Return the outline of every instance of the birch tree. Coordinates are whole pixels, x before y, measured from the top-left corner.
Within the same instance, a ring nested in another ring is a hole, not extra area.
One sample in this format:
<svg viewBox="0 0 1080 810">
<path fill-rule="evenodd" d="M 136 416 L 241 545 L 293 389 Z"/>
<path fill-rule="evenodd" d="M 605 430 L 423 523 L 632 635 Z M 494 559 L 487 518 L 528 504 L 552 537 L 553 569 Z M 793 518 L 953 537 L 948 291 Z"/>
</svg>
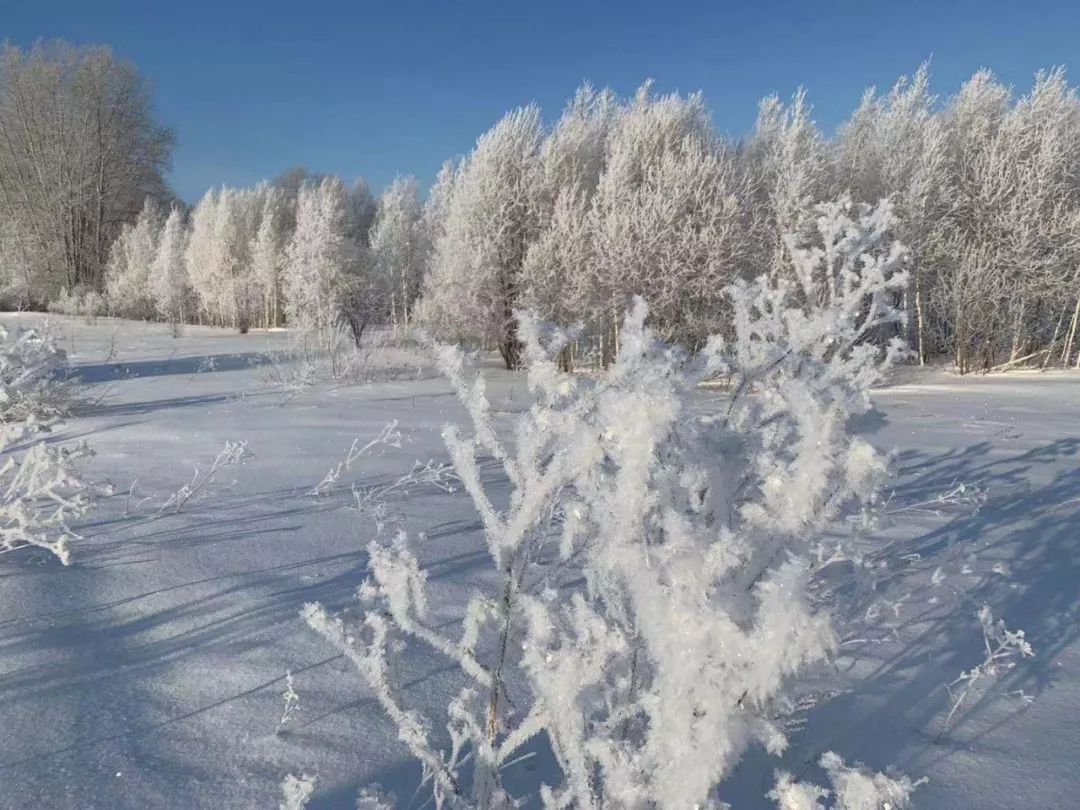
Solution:
<svg viewBox="0 0 1080 810">
<path fill-rule="evenodd" d="M 912 77 L 901 77 L 887 95 L 878 97 L 872 87 L 865 93 L 859 107 L 841 129 L 837 144 L 837 181 L 859 200 L 871 204 L 886 197 L 892 202 L 897 216 L 897 237 L 909 248 L 911 261 L 910 289 L 904 292 L 908 326 L 907 338 L 921 364 L 939 347 L 930 345 L 926 281 L 922 267 L 937 262 L 944 220 L 949 210 L 949 154 L 945 129 L 935 109 L 936 99 L 929 91 L 929 65 L 924 63 Z"/>
<path fill-rule="evenodd" d="M 566 325 L 585 320 L 594 252 L 589 216 L 596 190 L 607 163 L 608 139 L 621 111 L 620 102 L 610 90 L 597 91 L 588 83 L 577 90 L 544 142 L 541 150 L 542 184 L 539 199 L 540 233 L 529 249 L 523 268 L 523 305 L 543 318 Z M 573 362 L 568 354 L 561 359 L 566 368 Z"/>
<path fill-rule="evenodd" d="M 497 346 L 508 369 L 519 365 L 521 348 L 513 314 L 522 294 L 522 269 L 529 246 L 539 230 L 537 196 L 540 188 L 542 131 L 538 107 L 530 106 L 513 111 L 481 137 L 456 174 L 446 206 L 441 232 L 435 244 L 431 271 L 425 286 L 427 324 L 445 333 L 471 337 Z"/>
<path fill-rule="evenodd" d="M 325 343 L 334 328 L 342 319 L 347 298 L 348 273 L 354 259 L 354 248 L 350 242 L 347 191 L 339 177 L 328 177 L 318 184 L 301 186 L 297 200 L 296 229 L 287 248 L 284 281 L 287 317 L 290 325 L 317 334 Z"/>
<path fill-rule="evenodd" d="M 823 136 L 811 117 L 811 108 L 801 87 L 786 106 L 775 94 L 766 98 L 760 104 L 756 125 L 747 147 L 757 177 L 757 219 L 764 227 L 757 239 L 764 253 L 760 261 L 776 274 L 785 270 L 788 256 L 783 244 L 784 236 L 795 231 L 811 204 L 832 197 L 831 158 Z"/>
<path fill-rule="evenodd" d="M 703 247 L 731 224 L 718 209 L 732 202 L 733 164 L 718 142 L 701 94 L 654 96 L 651 83 L 644 84 L 610 127 L 605 162 L 589 213 L 593 255 L 588 278 L 584 280 L 585 316 L 600 338 L 603 364 L 611 363 L 617 350 L 617 323 L 635 295 L 644 295 L 655 301 L 656 320 L 671 326 L 674 302 L 671 294 L 679 282 L 664 275 L 675 270 L 684 281 L 690 273 L 714 271 L 727 260 L 731 245 L 721 239 Z M 710 260 L 701 253 L 689 260 L 693 242 L 706 251 L 717 249 Z M 710 295 L 719 295 L 723 285 L 712 286 Z M 715 275 L 701 283 L 715 282 Z"/>
<path fill-rule="evenodd" d="M 150 284 L 158 315 L 175 328 L 190 318 L 191 293 L 184 256 L 187 245 L 187 232 L 182 213 L 175 206 L 170 212 L 163 226 L 151 270 Z"/>
<path fill-rule="evenodd" d="M 262 302 L 262 322 L 265 327 L 276 327 L 283 323 L 284 308 L 282 302 L 282 276 L 285 264 L 285 252 L 289 236 L 287 231 L 288 207 L 285 193 L 279 188 L 272 186 L 265 190 L 258 227 L 249 249 L 252 264 L 251 275 L 258 287 Z"/>
<path fill-rule="evenodd" d="M 40 42 L 27 51 L 6 43 L 0 49 L 0 219 L 14 223 L 8 228 L 18 248 L 16 255 L 30 301 L 40 305 L 63 287 L 101 290 L 111 246 L 124 224 L 134 222 L 148 195 L 161 203 L 171 197 L 164 180 L 174 140 L 172 133 L 156 121 L 147 83 L 132 64 L 116 59 L 107 47 L 77 47 L 63 41 Z"/>
<path fill-rule="evenodd" d="M 370 234 L 370 245 L 374 267 L 379 283 L 387 291 L 389 316 L 395 329 L 409 326 L 430 252 L 423 223 L 423 208 L 416 178 L 396 178 L 380 197 L 378 208 Z"/>
<path fill-rule="evenodd" d="M 156 312 L 154 289 L 151 283 L 153 265 L 156 259 L 163 220 L 162 214 L 153 200 L 148 197 L 135 223 L 124 227 L 112 247 L 106 273 L 106 289 L 111 310 L 125 317 L 144 319 L 152 317 Z"/>
</svg>

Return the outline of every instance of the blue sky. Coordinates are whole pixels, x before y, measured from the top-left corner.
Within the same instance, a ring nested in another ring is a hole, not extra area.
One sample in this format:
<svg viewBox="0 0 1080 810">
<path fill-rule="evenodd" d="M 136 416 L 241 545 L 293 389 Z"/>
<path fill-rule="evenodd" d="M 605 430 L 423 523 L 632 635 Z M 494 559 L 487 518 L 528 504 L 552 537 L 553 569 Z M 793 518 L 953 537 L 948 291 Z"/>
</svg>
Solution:
<svg viewBox="0 0 1080 810">
<path fill-rule="evenodd" d="M 295 165 L 366 179 L 378 190 L 399 173 L 412 173 L 429 183 L 443 160 L 467 151 L 477 136 L 511 107 L 536 100 L 550 120 L 584 78 L 626 94 L 650 76 L 659 90 L 704 91 L 720 130 L 739 137 L 752 127 L 758 99 L 772 91 L 788 96 L 801 84 L 806 87 L 818 121 L 830 133 L 856 103 L 866 85 L 887 86 L 931 55 L 935 90 L 947 96 L 978 67 L 987 66 L 1022 91 L 1038 68 L 1064 63 L 1080 74 L 1080 2 L 915 1 L 814 2 L 536 1 L 528 3 L 388 0 L 379 3 L 255 0 L 110 2 L 106 0 L 0 0 L 0 36 L 21 44 L 58 36 L 79 43 L 105 43 L 137 65 L 153 82 L 158 113 L 179 135 L 171 181 L 181 197 L 194 202 L 211 184 L 250 184 Z"/>
</svg>

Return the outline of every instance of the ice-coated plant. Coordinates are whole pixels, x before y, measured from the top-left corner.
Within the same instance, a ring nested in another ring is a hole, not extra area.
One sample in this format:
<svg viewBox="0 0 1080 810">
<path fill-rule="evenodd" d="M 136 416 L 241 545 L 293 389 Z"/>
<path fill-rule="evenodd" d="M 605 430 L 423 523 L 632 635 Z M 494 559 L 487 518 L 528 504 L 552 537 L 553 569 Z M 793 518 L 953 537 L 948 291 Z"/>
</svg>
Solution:
<svg viewBox="0 0 1080 810">
<path fill-rule="evenodd" d="M 275 733 L 279 735 L 283 733 L 290 718 L 293 714 L 298 709 L 300 700 L 299 694 L 295 690 L 295 684 L 291 672 L 287 670 L 285 678 L 285 689 L 281 695 L 284 703 L 284 707 Z"/>
<path fill-rule="evenodd" d="M 328 471 L 326 475 L 309 494 L 316 496 L 323 496 L 329 494 L 338 484 L 343 474 L 351 470 L 360 457 L 380 447 L 389 447 L 400 448 L 402 439 L 397 420 L 392 420 L 377 434 L 375 438 L 362 445 L 360 438 L 355 438 L 346 453 L 344 460 Z"/>
<path fill-rule="evenodd" d="M 539 793 L 547 808 L 719 808 L 716 791 L 751 744 L 779 753 L 787 742 L 770 717 L 787 680 L 824 658 L 837 646 L 827 611 L 813 606 L 807 591 L 826 525 L 875 494 L 886 465 L 870 444 L 848 432 L 851 417 L 869 408 L 869 389 L 903 349 L 897 340 L 883 350 L 867 339 L 902 318 L 895 304 L 905 281 L 901 248 L 889 239 L 890 209 L 838 203 L 819 205 L 807 234 L 787 241 L 794 273 L 730 287 L 734 337 L 714 337 L 697 356 L 660 342 L 646 324 L 648 307 L 639 299 L 624 321 L 616 363 L 595 378 L 563 373 L 555 360 L 570 336 L 519 315 L 531 407 L 515 417 L 512 441 L 497 432 L 482 375 L 469 369 L 457 348 L 438 347 L 438 360 L 469 415 L 470 432 L 449 424 L 443 434 L 454 468 L 479 515 L 494 577 L 472 597 L 456 636 L 436 627 L 429 614 L 427 577 L 405 533 L 368 545 L 370 575 L 359 593 L 365 610 L 334 616 L 317 604 L 305 607 L 306 620 L 356 665 L 431 783 L 436 807 L 505 808 L 516 806 L 501 777 L 531 739 L 545 737 L 559 772 Z M 457 665 L 466 684 L 446 708 L 446 735 L 434 733 L 434 719 L 404 705 L 391 673 L 402 643 L 426 644 Z M 480 473 L 479 458 L 495 459 L 503 476 L 497 489 Z M 705 396 L 698 384 L 721 377 L 731 381 L 726 395 Z"/>
<path fill-rule="evenodd" d="M 71 392 L 61 373 L 67 368 L 66 353 L 57 346 L 53 332 L 47 323 L 40 329 L 8 329 L 0 324 L 0 422 L 29 421 L 46 422 L 62 415 L 70 404 Z"/>
<path fill-rule="evenodd" d="M 54 555 L 66 566 L 71 560 L 69 541 L 80 538 L 70 527 L 70 522 L 84 515 L 91 505 L 87 487 L 75 468 L 77 460 L 92 454 L 84 443 L 65 446 L 33 441 L 34 428 L 23 424 L 0 425 L 0 554 L 31 546 L 43 549 Z"/>
<path fill-rule="evenodd" d="M 304 810 L 314 793 L 315 781 L 313 777 L 303 774 L 298 777 L 290 773 L 281 783 L 282 801 L 279 805 L 279 810 Z"/>
<path fill-rule="evenodd" d="M 233 441 L 227 440 L 209 467 L 201 470 L 196 464 L 191 480 L 169 496 L 159 509 L 159 514 L 180 512 L 194 499 L 203 495 L 215 482 L 222 471 L 228 468 L 241 466 L 254 456 L 248 449 L 246 441 Z"/>
<path fill-rule="evenodd" d="M 995 621 L 991 609 L 984 604 L 977 613 L 983 636 L 984 658 L 981 663 L 963 672 L 947 686 L 952 702 L 950 710 L 944 721 L 937 739 L 944 735 L 956 715 L 972 690 L 982 683 L 995 680 L 1013 668 L 1021 659 L 1034 657 L 1035 651 L 1031 644 L 1027 641 L 1023 630 L 1009 630 L 1002 619 Z M 953 687 L 962 687 L 958 693 L 954 694 Z"/>
<path fill-rule="evenodd" d="M 826 773 L 832 785 L 831 791 L 812 783 L 801 781 L 786 772 L 777 773 L 777 784 L 767 795 L 776 802 L 778 810 L 871 810 L 904 810 L 911 807 L 911 795 L 924 780 L 913 781 L 903 774 L 874 772 L 860 765 L 847 765 L 839 755 L 828 751 L 819 759 L 819 765 Z"/>
</svg>

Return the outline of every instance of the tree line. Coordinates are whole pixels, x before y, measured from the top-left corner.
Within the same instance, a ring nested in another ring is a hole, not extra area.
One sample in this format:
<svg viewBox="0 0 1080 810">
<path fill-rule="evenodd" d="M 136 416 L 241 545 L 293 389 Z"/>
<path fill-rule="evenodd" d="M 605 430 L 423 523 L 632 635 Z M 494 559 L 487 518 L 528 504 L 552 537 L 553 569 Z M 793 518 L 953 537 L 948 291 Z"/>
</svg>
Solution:
<svg viewBox="0 0 1080 810">
<path fill-rule="evenodd" d="M 526 307 L 553 321 L 581 326 L 562 361 L 610 363 L 617 350 L 621 317 L 637 294 L 649 301 L 654 327 L 667 339 L 696 349 L 707 335 L 733 332 L 731 305 L 723 292 L 731 283 L 766 275 L 799 283 L 785 244 L 815 227 L 813 205 L 823 200 L 891 204 L 894 235 L 905 246 L 909 280 L 898 301 L 907 316 L 903 331 L 919 362 L 947 356 L 962 372 L 1019 364 L 1080 365 L 1080 101 L 1061 68 L 1040 73 L 1022 96 L 982 69 L 947 99 L 933 95 L 927 65 L 882 93 L 870 88 L 832 138 L 816 125 L 805 93 L 762 100 L 755 129 L 739 141 L 718 134 L 702 95 L 657 94 L 648 82 L 629 99 L 584 84 L 550 125 L 534 104 L 512 111 L 479 138 L 469 154 L 446 163 L 425 197 L 413 177 L 398 178 L 376 199 L 367 185 L 297 170 L 250 189 L 213 188 L 190 211 L 170 193 L 163 179 L 174 137 L 153 119 L 149 90 L 134 68 L 101 49 L 52 44 L 25 51 L 6 45 L 0 55 L 0 265 L 7 304 L 249 328 L 288 325 L 321 332 L 345 323 L 358 337 L 370 323 L 419 324 L 435 335 L 498 348 L 509 367 L 521 362 L 514 312 Z"/>
</svg>

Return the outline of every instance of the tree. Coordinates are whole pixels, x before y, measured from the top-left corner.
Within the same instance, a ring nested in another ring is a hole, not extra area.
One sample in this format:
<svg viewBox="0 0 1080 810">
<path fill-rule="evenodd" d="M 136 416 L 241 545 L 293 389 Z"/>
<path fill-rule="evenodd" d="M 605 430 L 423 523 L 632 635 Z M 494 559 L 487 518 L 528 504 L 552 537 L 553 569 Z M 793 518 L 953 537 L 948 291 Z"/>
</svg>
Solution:
<svg viewBox="0 0 1080 810">
<path fill-rule="evenodd" d="M 228 243 L 230 260 L 229 265 L 230 281 L 235 310 L 235 324 L 242 333 L 262 321 L 265 310 L 266 292 L 256 271 L 252 252 L 270 188 L 264 181 L 254 188 L 238 190 L 232 200 L 232 220 Z"/>
<path fill-rule="evenodd" d="M 152 317 L 156 312 L 154 290 L 151 283 L 152 267 L 157 257 L 159 240 L 163 223 L 162 213 L 152 198 L 147 198 L 135 223 L 124 227 L 112 246 L 106 276 L 106 289 L 111 310 L 124 317 L 146 319 Z"/>
<path fill-rule="evenodd" d="M 350 224 L 346 189 L 339 177 L 328 177 L 316 185 L 301 186 L 298 197 L 296 215 L 296 229 L 288 246 L 284 284 L 287 312 L 290 325 L 316 334 L 325 342 L 344 316 L 349 292 L 349 271 L 354 267 L 356 250 L 349 237 Z"/>
<path fill-rule="evenodd" d="M 212 283 L 216 261 L 216 225 L 218 198 L 216 189 L 209 189 L 199 201 L 191 212 L 189 233 L 185 254 L 185 265 L 190 283 L 200 311 L 209 316 L 216 307 L 217 299 Z"/>
<path fill-rule="evenodd" d="M 666 339 L 697 348 L 708 335 L 726 331 L 730 309 L 724 305 L 724 290 L 733 280 L 751 273 L 750 214 L 750 189 L 731 151 L 714 143 L 688 140 L 664 152 L 645 171 L 637 190 L 597 210 L 595 241 L 596 262 L 608 282 L 604 304 L 611 311 L 627 307 L 635 295 L 650 300 L 655 327 Z"/>
<path fill-rule="evenodd" d="M 577 91 L 564 110 L 560 118 L 544 141 L 541 151 L 543 175 L 543 202 L 551 207 L 563 192 L 581 192 L 588 198 L 595 190 L 606 165 L 608 138 L 620 115 L 620 103 L 612 90 L 597 91 L 586 82 Z"/>
<path fill-rule="evenodd" d="M 190 279 L 202 309 L 211 323 L 238 327 L 243 332 L 260 319 L 263 302 L 257 279 L 254 274 L 251 251 L 268 187 L 262 186 L 255 189 L 235 189 L 227 187 L 207 192 L 193 211 L 191 233 L 186 258 Z"/>
<path fill-rule="evenodd" d="M 644 84 L 611 124 L 604 166 L 588 213 L 593 255 L 584 269 L 586 277 L 577 282 L 586 321 L 601 338 L 601 357 L 606 366 L 617 354 L 619 320 L 636 294 L 653 301 L 658 320 L 668 328 L 675 323 L 672 292 L 680 282 L 664 276 L 676 271 L 684 281 L 687 274 L 715 269 L 728 260 L 731 246 L 713 239 L 730 226 L 730 212 L 720 215 L 717 206 L 729 208 L 737 182 L 729 153 L 720 147 L 701 94 L 654 96 L 651 83 Z M 682 257 L 711 241 L 717 251 L 712 258 L 700 254 L 684 266 L 676 266 Z M 714 275 L 702 280 L 712 301 L 723 288 Z"/>
<path fill-rule="evenodd" d="M 944 126 L 934 110 L 936 98 L 929 93 L 929 67 L 925 62 L 911 78 L 901 77 L 885 97 L 877 97 L 872 87 L 865 93 L 858 109 L 842 127 L 836 144 L 838 181 L 858 200 L 871 204 L 887 196 L 897 212 L 897 236 L 911 250 L 911 288 L 905 292 L 905 308 L 908 318 L 908 340 L 922 364 L 931 351 L 928 317 L 928 293 L 924 265 L 938 264 L 942 230 L 949 207 L 948 145 Z"/>
<path fill-rule="evenodd" d="M 425 285 L 427 325 L 445 335 L 469 336 L 497 346 L 508 369 L 518 367 L 521 350 L 514 313 L 522 292 L 522 269 L 528 248 L 539 230 L 537 196 L 540 188 L 542 132 L 538 107 L 531 106 L 514 110 L 481 137 L 456 174 L 446 205 L 441 233 L 435 243 L 431 271 Z"/>
<path fill-rule="evenodd" d="M 168 168 L 174 137 L 154 119 L 149 87 L 132 64 L 117 60 L 107 47 L 77 47 L 60 41 L 36 44 L 29 52 L 5 43 L 0 50 L 0 219 L 15 242 L 17 263 L 11 270 L 22 279 L 30 302 L 40 305 L 63 287 L 102 289 L 110 247 L 125 223 L 133 222 L 148 196 L 160 204 L 171 198 L 162 174 Z"/>
<path fill-rule="evenodd" d="M 593 235 L 590 218 L 591 200 L 582 189 L 566 188 L 558 194 L 541 233 L 530 246 L 522 270 L 523 286 L 522 303 L 545 320 L 565 325 L 573 325 L 587 317 L 591 291 L 590 284 L 595 258 Z M 568 370 L 572 361 L 570 357 L 563 357 L 563 367 Z"/>
<path fill-rule="evenodd" d="M 539 201 L 540 233 L 529 249 L 523 268 L 523 306 L 552 322 L 568 324 L 581 320 L 585 314 L 594 254 L 589 215 L 596 189 L 606 165 L 608 139 L 621 111 L 619 101 L 610 90 L 597 91 L 586 83 L 575 94 L 543 144 L 541 151 L 543 178 Z M 569 345 L 560 361 L 568 369 L 573 363 L 573 345 Z"/>
<path fill-rule="evenodd" d="M 783 244 L 784 236 L 794 231 L 810 206 L 818 200 L 831 198 L 833 190 L 830 175 L 830 154 L 821 132 L 811 118 L 811 108 L 806 99 L 805 91 L 801 87 L 786 106 L 775 94 L 762 100 L 754 132 L 748 143 L 748 156 L 756 176 L 759 213 L 756 220 L 765 226 L 758 239 L 763 253 L 761 261 L 775 273 L 784 272 L 788 255 Z"/>
<path fill-rule="evenodd" d="M 380 284 L 387 292 L 390 319 L 395 328 L 409 326 L 412 317 L 414 303 L 420 292 L 420 286 L 430 253 L 423 224 L 423 210 L 417 182 L 414 177 L 396 178 L 382 194 L 370 236 L 370 244 L 374 266 Z"/>
<path fill-rule="evenodd" d="M 990 270 L 994 250 L 986 204 L 991 198 L 983 195 L 992 190 L 987 184 L 988 157 L 993 153 L 989 145 L 996 140 L 1011 103 L 1011 90 L 996 80 L 989 70 L 980 70 L 966 82 L 948 104 L 943 117 L 949 143 L 951 211 L 942 238 L 944 259 L 935 268 L 934 301 L 935 319 L 944 332 L 944 342 L 951 347 L 957 368 L 962 372 L 970 370 L 976 356 L 984 352 L 982 337 L 1003 331 L 997 322 L 1000 297 L 995 276 Z"/>
<path fill-rule="evenodd" d="M 362 178 L 357 178 L 349 190 L 347 199 L 348 217 L 350 225 L 350 237 L 355 244 L 366 247 L 369 243 L 370 233 L 376 218 L 379 204 L 366 181 Z"/>
<path fill-rule="evenodd" d="M 287 221 L 290 217 L 285 192 L 271 185 L 265 192 L 259 225 L 250 247 L 252 275 L 262 295 L 262 322 L 267 327 L 281 326 L 283 320 L 282 293 L 282 275 L 285 263 L 285 249 L 288 242 Z"/>
<path fill-rule="evenodd" d="M 1080 261 L 1077 226 L 1080 222 L 1080 190 L 1075 173 L 1080 147 L 1074 135 L 1080 122 L 1080 103 L 1065 79 L 1063 70 L 1040 73 L 1031 92 L 1010 107 L 1011 92 L 983 70 L 966 83 L 946 111 L 944 121 L 951 148 L 951 203 L 939 244 L 938 320 L 950 336 L 957 366 L 961 371 L 1019 361 L 1033 355 L 1050 361 L 1062 324 L 1070 324 Z M 1065 334 L 1066 355 L 1069 351 L 1071 328 Z"/>
<path fill-rule="evenodd" d="M 170 212 L 162 229 L 151 271 L 150 285 L 156 305 L 157 314 L 176 328 L 190 316 L 191 292 L 185 260 L 185 253 L 187 246 L 187 230 L 180 210 L 174 207 Z"/>
</svg>

